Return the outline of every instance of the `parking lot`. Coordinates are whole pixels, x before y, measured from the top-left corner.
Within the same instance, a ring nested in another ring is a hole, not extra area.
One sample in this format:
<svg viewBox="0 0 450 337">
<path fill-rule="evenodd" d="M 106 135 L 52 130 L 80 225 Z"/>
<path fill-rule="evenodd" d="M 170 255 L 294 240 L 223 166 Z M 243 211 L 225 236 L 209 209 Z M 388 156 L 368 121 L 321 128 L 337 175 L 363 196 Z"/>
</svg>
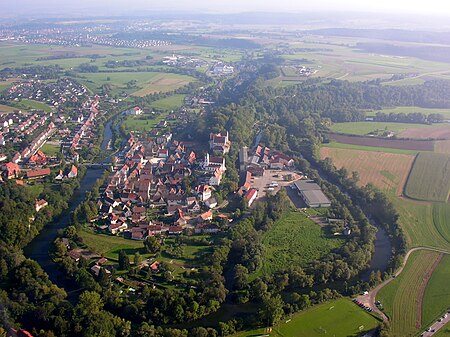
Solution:
<svg viewBox="0 0 450 337">
<path fill-rule="evenodd" d="M 252 177 L 252 187 L 258 190 L 258 194 L 257 199 L 264 198 L 267 192 L 275 194 L 282 188 L 286 187 L 290 185 L 295 181 L 301 178 L 301 175 L 297 173 L 292 171 L 282 170 L 266 170 L 263 176 L 256 176 Z M 286 180 L 285 177 L 290 175 L 291 180 Z M 288 195 L 293 194 L 288 190 Z M 296 205 L 299 202 L 292 202 Z"/>
</svg>

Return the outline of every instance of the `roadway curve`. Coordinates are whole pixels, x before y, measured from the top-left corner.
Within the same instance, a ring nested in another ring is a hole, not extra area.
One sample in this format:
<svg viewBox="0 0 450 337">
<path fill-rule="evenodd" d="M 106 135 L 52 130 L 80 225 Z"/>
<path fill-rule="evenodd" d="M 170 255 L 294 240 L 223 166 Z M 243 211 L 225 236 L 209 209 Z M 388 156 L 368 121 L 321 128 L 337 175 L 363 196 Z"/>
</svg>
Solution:
<svg viewBox="0 0 450 337">
<path fill-rule="evenodd" d="M 449 251 L 437 248 L 421 246 L 422 247 L 416 247 L 409 250 L 405 256 L 401 267 L 395 272 L 393 276 L 386 280 L 381 283 L 373 289 L 366 295 L 357 296 L 357 300 L 363 303 L 370 308 L 375 312 L 379 314 L 384 321 L 389 321 L 388 317 L 375 305 L 376 297 L 379 291 L 398 276 L 403 270 L 411 254 L 416 251 L 421 250 L 427 250 L 436 252 L 450 255 Z"/>
</svg>

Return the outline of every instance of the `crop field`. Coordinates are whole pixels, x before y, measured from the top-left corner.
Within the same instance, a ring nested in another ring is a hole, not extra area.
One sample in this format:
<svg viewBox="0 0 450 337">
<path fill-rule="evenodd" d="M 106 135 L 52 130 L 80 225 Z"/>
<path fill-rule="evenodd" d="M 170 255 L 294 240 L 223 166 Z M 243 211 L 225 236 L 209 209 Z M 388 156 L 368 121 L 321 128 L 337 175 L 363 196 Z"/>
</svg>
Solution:
<svg viewBox="0 0 450 337">
<path fill-rule="evenodd" d="M 317 74 L 313 75 L 322 77 L 344 79 L 351 81 L 361 81 L 379 78 L 389 79 L 394 74 L 414 73 L 421 77 L 410 78 L 399 81 L 403 84 L 422 82 L 427 79 L 438 78 L 448 72 L 448 68 L 445 63 L 423 60 L 412 57 L 402 57 L 383 55 L 361 51 L 354 47 L 359 42 L 373 42 L 373 40 L 357 38 L 327 37 L 320 36 L 321 45 L 315 43 L 317 36 L 304 37 L 302 42 L 291 42 L 291 48 L 300 47 L 303 51 L 281 56 L 289 62 L 298 62 L 304 59 L 308 61 L 307 65 L 319 70 Z M 396 85 L 397 81 L 393 82 L 386 82 L 385 85 Z"/>
<path fill-rule="evenodd" d="M 370 330 L 376 327 L 380 323 L 377 319 L 357 306 L 348 299 L 343 298 L 337 300 L 318 305 L 305 311 L 296 314 L 274 327 L 270 336 L 277 337 L 282 337 L 286 336 L 293 337 L 305 337 L 334 336 L 338 337 L 359 336 L 362 332 Z M 243 332 L 233 335 L 235 337 L 252 337 L 265 335 L 265 328 Z"/>
<path fill-rule="evenodd" d="M 429 251 L 415 251 L 410 257 L 403 271 L 398 277 L 383 288 L 379 293 L 377 299 L 383 303 L 385 313 L 391 320 L 391 331 L 393 336 L 413 336 L 419 331 L 422 326 L 422 300 L 424 288 L 423 287 L 424 282 L 426 283 L 434 267 L 434 262 L 438 260 L 440 254 Z"/>
<path fill-rule="evenodd" d="M 138 96 L 145 96 L 145 95 L 157 92 L 165 92 L 177 89 L 186 84 L 195 81 L 193 77 L 171 73 L 151 72 L 120 72 L 116 73 L 112 72 L 106 73 L 83 73 L 78 80 L 87 86 L 92 91 L 97 93 L 102 85 L 110 85 L 112 93 L 124 92 Z M 128 85 L 129 81 L 136 81 L 135 85 Z"/>
<path fill-rule="evenodd" d="M 365 122 L 357 122 L 335 123 L 329 128 L 334 132 L 342 133 L 346 134 L 365 135 L 369 134 L 372 132 L 375 134 L 381 134 L 384 132 L 388 132 L 401 133 L 407 130 L 412 129 L 422 129 L 429 131 L 433 126 L 423 124 L 409 123 L 382 122 L 374 122 L 369 121 Z"/>
<path fill-rule="evenodd" d="M 406 130 L 400 132 L 398 135 L 399 138 L 422 139 L 446 139 L 444 140 L 450 139 L 450 124 L 439 124 L 427 127 L 410 128 Z"/>
<path fill-rule="evenodd" d="M 435 143 L 434 152 L 439 153 L 450 154 L 450 140 L 444 140 L 442 141 L 436 141 Z"/>
<path fill-rule="evenodd" d="M 162 59 L 165 55 L 170 55 L 174 52 L 184 49 L 190 50 L 193 46 L 180 46 L 176 45 L 155 47 L 147 50 L 139 50 L 127 48 L 113 48 L 106 46 L 97 46 L 88 47 L 33 45 L 13 43 L 9 42 L 0 42 L 0 69 L 8 67 L 20 67 L 32 64 L 45 66 L 46 65 L 58 65 L 65 69 L 72 69 L 83 63 L 91 63 L 99 67 L 99 70 L 107 70 L 111 68 L 105 67 L 105 63 L 109 61 L 140 60 L 147 60 L 148 56 L 151 62 L 155 63 Z M 137 69 L 136 68 L 115 68 L 116 70 L 131 69 Z M 91 58 L 92 55 L 99 55 L 95 60 Z"/>
<path fill-rule="evenodd" d="M 426 288 L 424 297 L 422 310 L 423 326 L 427 326 L 431 323 L 440 315 L 450 307 L 450 288 L 449 284 L 450 276 L 450 255 L 444 255 L 441 260 L 430 279 Z"/>
<path fill-rule="evenodd" d="M 350 135 L 329 133 L 328 136 L 331 139 L 337 142 L 361 146 L 365 146 L 393 148 L 406 150 L 425 151 L 434 151 L 434 142 L 427 140 L 409 140 L 386 138 L 380 138 L 365 136 L 356 136 Z"/>
<path fill-rule="evenodd" d="M 438 228 L 448 226 L 445 219 L 433 215 L 435 205 L 430 202 L 417 201 L 405 198 L 398 198 L 390 198 L 399 214 L 399 222 L 404 230 L 409 244 L 412 247 L 425 245 L 426 246 L 446 249 L 450 249 L 450 240 L 448 236 L 443 236 Z"/>
<path fill-rule="evenodd" d="M 345 167 L 350 173 L 354 171 L 358 172 L 360 177 L 359 184 L 361 187 L 371 183 L 381 189 L 401 196 L 401 194 L 409 172 L 414 159 L 413 155 L 367 151 L 343 149 L 323 147 L 320 150 L 322 160 L 327 157 L 331 158 L 334 165 L 338 168 Z"/>
<path fill-rule="evenodd" d="M 448 198 L 450 187 L 450 156 L 448 155 L 428 152 L 421 152 L 416 157 L 405 187 L 405 195 L 411 198 L 419 200 L 436 201 L 446 202 Z"/>
<path fill-rule="evenodd" d="M 185 95 L 180 94 L 177 94 L 152 102 L 151 105 L 153 108 L 163 110 L 173 110 L 181 107 L 184 103 Z"/>
<path fill-rule="evenodd" d="M 343 241 L 341 238 L 334 236 L 325 229 L 306 217 L 303 213 L 292 211 L 278 221 L 265 233 L 262 241 L 265 247 L 262 267 L 257 274 L 270 274 L 294 265 L 304 266 L 311 262 L 319 259 L 323 256 L 329 253 L 334 249 L 342 245 Z"/>
<path fill-rule="evenodd" d="M 435 203 L 433 206 L 433 221 L 437 230 L 444 239 L 450 244 L 450 221 L 449 223 L 450 215 L 450 204 L 446 203 Z"/>
<path fill-rule="evenodd" d="M 323 144 L 322 146 L 328 148 L 329 148 L 356 150 L 375 152 L 379 152 L 390 153 L 400 154 L 413 155 L 415 156 L 418 152 L 417 150 L 410 150 L 391 148 L 381 147 L 367 146 L 350 144 L 335 142 L 336 141 L 331 141 L 331 142 Z"/>
</svg>

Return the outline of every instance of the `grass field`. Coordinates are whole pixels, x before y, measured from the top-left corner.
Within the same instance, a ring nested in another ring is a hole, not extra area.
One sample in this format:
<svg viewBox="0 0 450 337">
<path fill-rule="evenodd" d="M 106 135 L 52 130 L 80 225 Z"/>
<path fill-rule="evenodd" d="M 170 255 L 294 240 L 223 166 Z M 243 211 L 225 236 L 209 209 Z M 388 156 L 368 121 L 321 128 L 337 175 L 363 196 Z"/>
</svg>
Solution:
<svg viewBox="0 0 450 337">
<path fill-rule="evenodd" d="M 60 146 L 55 144 L 49 144 L 47 141 L 42 147 L 40 150 L 47 156 L 56 156 L 60 151 Z"/>
<path fill-rule="evenodd" d="M 435 261 L 440 254 L 428 251 L 415 251 L 410 257 L 403 271 L 398 277 L 383 288 L 377 296 L 377 300 L 381 301 L 385 309 L 385 312 L 391 320 L 391 330 L 393 336 L 413 336 L 421 329 L 422 325 L 420 318 L 421 316 L 421 303 L 415 302 L 421 295 L 421 287 L 423 280 L 432 269 L 433 261 Z"/>
<path fill-rule="evenodd" d="M 345 167 L 350 173 L 354 171 L 358 172 L 360 177 L 359 185 L 364 186 L 371 183 L 383 190 L 400 195 L 414 159 L 413 155 L 380 152 L 331 148 L 325 146 L 320 149 L 321 159 L 328 157 L 332 159 L 334 165 L 338 168 Z"/>
<path fill-rule="evenodd" d="M 433 216 L 434 206 L 432 202 L 426 202 L 416 201 L 405 198 L 392 197 L 391 199 L 396 209 L 399 213 L 399 222 L 405 232 L 409 246 L 414 247 L 423 245 L 433 247 L 445 249 L 450 249 L 450 238 L 442 236 L 438 228 L 444 226 L 448 226 L 448 220 Z"/>
<path fill-rule="evenodd" d="M 367 146 L 351 144 L 341 143 L 333 141 L 322 145 L 324 146 L 322 147 L 344 149 L 357 150 L 377 152 L 391 153 L 413 155 L 415 155 L 419 152 L 415 150 L 398 149 L 394 148 L 379 147 L 373 146 Z"/>
<path fill-rule="evenodd" d="M 39 110 L 43 110 L 47 112 L 48 112 L 52 111 L 52 107 L 44 103 L 32 100 L 28 100 L 22 99 L 24 100 L 16 101 L 12 101 L 11 103 L 14 107 L 14 108 L 28 111 L 34 109 Z"/>
<path fill-rule="evenodd" d="M 318 305 L 306 311 L 294 315 L 287 320 L 281 323 L 274 328 L 270 336 L 275 337 L 305 337 L 334 336 L 338 337 L 359 336 L 363 331 L 367 331 L 376 327 L 380 323 L 377 319 L 363 310 L 347 299 L 344 298 Z M 264 329 L 256 329 L 251 331 L 243 332 L 233 335 L 235 337 L 251 337 L 261 336 L 265 333 Z"/>
<path fill-rule="evenodd" d="M 423 326 L 429 326 L 437 317 L 450 308 L 450 255 L 445 255 L 442 259 L 432 276 L 426 289 L 423 304 L 422 312 L 423 322 Z"/>
<path fill-rule="evenodd" d="M 145 114 L 137 116 L 131 115 L 127 116 L 122 124 L 126 132 L 135 131 L 143 132 L 147 132 L 154 128 L 159 122 L 165 119 L 169 115 L 169 110 L 158 115 Z"/>
<path fill-rule="evenodd" d="M 343 244 L 343 239 L 334 236 L 308 218 L 303 213 L 292 211 L 274 224 L 272 228 L 265 233 L 263 239 L 264 250 L 263 265 L 257 274 L 270 274 L 278 270 L 289 268 L 289 266 L 304 266 L 311 262 L 319 259 L 341 245 Z"/>
<path fill-rule="evenodd" d="M 8 113 L 13 111 L 17 109 L 16 108 L 9 106 L 4 105 L 0 105 L 0 113 Z"/>
<path fill-rule="evenodd" d="M 186 96 L 181 94 L 176 94 L 153 102 L 151 105 L 153 108 L 163 110 L 174 110 L 179 108 L 184 104 L 184 100 Z"/>
<path fill-rule="evenodd" d="M 145 95 L 157 92 L 165 92 L 177 89 L 188 83 L 195 81 L 195 78 L 188 76 L 171 73 L 151 72 L 107 72 L 103 73 L 92 73 L 80 74 L 81 77 L 78 80 L 89 88 L 93 92 L 98 92 L 101 86 L 108 83 L 111 87 L 111 93 L 116 94 L 122 91 L 137 96 L 145 96 Z M 133 80 L 137 81 L 136 82 L 135 86 L 128 87 L 127 83 Z"/>
<path fill-rule="evenodd" d="M 114 259 L 118 259 L 118 255 L 120 250 L 124 250 L 128 255 L 132 255 L 137 252 L 141 253 L 141 256 L 144 256 L 143 251 L 143 242 L 140 241 L 128 240 L 121 237 L 103 234 L 99 234 L 86 230 L 82 230 L 78 232 L 78 235 L 82 237 L 85 244 L 94 252 L 100 254 L 104 254 L 105 257 Z"/>
<path fill-rule="evenodd" d="M 421 152 L 416 157 L 405 187 L 405 195 L 413 199 L 431 201 L 440 201 L 445 202 L 448 198 L 450 187 L 450 156 L 448 155 L 428 152 Z"/>
<path fill-rule="evenodd" d="M 399 133 L 406 130 L 414 128 L 432 128 L 433 126 L 423 124 L 405 123 L 383 122 L 369 122 L 359 122 L 337 123 L 333 124 L 330 128 L 333 132 L 348 134 L 362 135 L 366 135 L 372 132 L 376 134 L 380 134 L 384 132 L 390 132 Z"/>
</svg>

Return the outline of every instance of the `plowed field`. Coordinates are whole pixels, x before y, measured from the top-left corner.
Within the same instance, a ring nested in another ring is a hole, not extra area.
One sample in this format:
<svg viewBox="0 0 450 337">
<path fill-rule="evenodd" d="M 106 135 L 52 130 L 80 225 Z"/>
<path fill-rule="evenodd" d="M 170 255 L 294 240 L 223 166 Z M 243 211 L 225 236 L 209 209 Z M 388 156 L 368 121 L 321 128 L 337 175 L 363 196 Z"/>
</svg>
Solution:
<svg viewBox="0 0 450 337">
<path fill-rule="evenodd" d="M 398 195 L 402 194 L 403 187 L 405 183 L 412 164 L 414 159 L 413 155 L 400 154 L 379 152 L 356 150 L 323 147 L 321 150 L 321 159 L 329 157 L 333 160 L 333 164 L 339 168 L 344 167 L 350 172 L 355 171 L 359 173 L 359 185 L 363 186 L 368 183 L 372 183 L 381 189 L 394 192 Z"/>
</svg>

